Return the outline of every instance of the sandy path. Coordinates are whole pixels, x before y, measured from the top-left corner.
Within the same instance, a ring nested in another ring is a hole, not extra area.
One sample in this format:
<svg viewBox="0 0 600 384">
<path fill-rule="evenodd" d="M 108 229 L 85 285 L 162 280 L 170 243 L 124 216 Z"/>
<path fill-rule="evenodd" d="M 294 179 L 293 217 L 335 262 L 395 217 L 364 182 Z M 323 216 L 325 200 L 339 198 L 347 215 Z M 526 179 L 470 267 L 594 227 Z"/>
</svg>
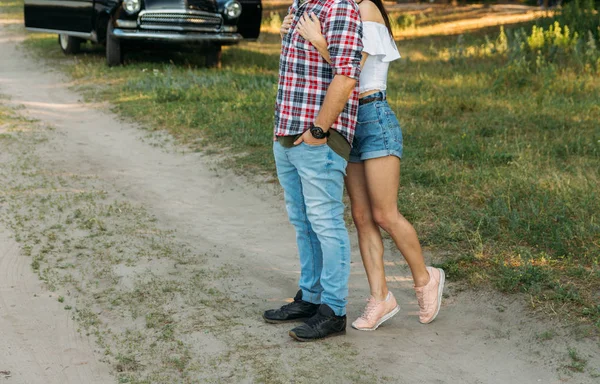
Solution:
<svg viewBox="0 0 600 384">
<path fill-rule="evenodd" d="M 94 346 L 89 339 L 77 332 L 77 324 L 72 321 L 70 313 L 57 304 L 58 295 L 50 293 L 42 287 L 38 277 L 30 268 L 31 259 L 20 254 L 18 246 L 5 229 L 0 227 L 0 370 L 11 372 L 10 383 L 28 384 L 107 383 L 112 381 L 108 367 L 97 362 L 99 356 L 94 353 Z"/>
<path fill-rule="evenodd" d="M 185 154 L 154 147 L 139 139 L 143 134 L 136 126 L 122 122 L 104 108 L 81 102 L 81 96 L 68 89 L 66 78 L 19 52 L 14 41 L 0 36 L 0 92 L 11 96 L 10 104 L 25 106 L 23 113 L 56 128 L 56 139 L 41 147 L 41 155 L 48 167 L 77 174 L 94 175 L 109 185 L 113 185 L 127 198 L 141 203 L 156 216 L 162 227 L 174 229 L 182 240 L 192 243 L 197 249 L 211 250 L 219 256 L 219 263 L 236 265 L 242 269 L 242 276 L 229 287 L 229 292 L 248 306 L 228 309 L 252 314 L 231 337 L 243 337 L 245 331 L 271 342 L 273 352 L 269 357 L 276 365 L 307 365 L 330 358 L 330 354 L 352 352 L 348 365 L 337 367 L 331 371 L 350 369 L 357 363 L 391 382 L 414 383 L 586 383 L 595 381 L 587 373 L 571 377 L 556 372 L 566 361 L 567 347 L 575 345 L 592 366 L 600 366 L 599 346 L 590 340 L 574 341 L 562 326 L 532 316 L 520 297 L 503 298 L 488 294 L 454 293 L 451 286 L 439 319 L 428 327 L 417 324 L 416 303 L 407 269 L 399 260 L 397 252 L 387 252 L 390 285 L 403 309 L 388 325 L 373 333 L 363 333 L 348 329 L 348 336 L 304 347 L 292 342 L 287 335 L 288 326 L 269 326 L 260 321 L 261 310 L 277 305 L 295 292 L 298 270 L 293 231 L 286 219 L 282 197 L 269 187 L 260 187 L 222 170 L 214 171 L 212 162 L 198 154 Z M 48 309 L 48 295 L 37 285 L 14 244 L 4 234 L 0 238 L 0 334 L 7 342 L 0 345 L 0 370 L 7 369 L 16 373 L 8 382 L 29 383 L 75 383 L 114 382 L 106 376 L 107 367 L 94 362 L 92 348 L 87 340 L 78 335 L 66 314 Z M 359 256 L 354 246 L 349 317 L 355 318 L 362 308 L 367 286 Z M 558 333 L 552 341 L 540 345 L 535 335 L 551 328 Z M 244 361 L 232 361 L 223 371 L 245 369 Z M 213 353 L 225 347 L 217 342 L 205 347 Z M 304 351 L 305 361 L 294 362 L 297 351 Z M 323 382 L 333 382 L 325 371 Z M 32 298 L 37 291 L 41 297 Z"/>
</svg>

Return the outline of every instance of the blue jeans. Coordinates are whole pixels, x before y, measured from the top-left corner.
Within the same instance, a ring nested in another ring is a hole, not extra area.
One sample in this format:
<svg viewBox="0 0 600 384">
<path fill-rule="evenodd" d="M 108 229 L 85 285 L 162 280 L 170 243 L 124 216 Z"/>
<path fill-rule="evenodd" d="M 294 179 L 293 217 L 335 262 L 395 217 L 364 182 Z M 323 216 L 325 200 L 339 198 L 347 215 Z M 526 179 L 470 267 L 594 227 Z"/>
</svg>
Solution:
<svg viewBox="0 0 600 384">
<path fill-rule="evenodd" d="M 285 148 L 275 141 L 274 152 L 278 177 L 283 188 L 289 219 L 295 228 L 300 259 L 301 271 L 299 286 L 302 291 L 303 300 L 316 304 L 327 304 L 339 316 L 346 315 L 346 309 L 350 268 L 350 243 L 344 220 L 344 205 L 342 201 L 345 170 L 348 163 L 327 145 L 311 146 L 304 143 L 291 148 Z"/>
</svg>

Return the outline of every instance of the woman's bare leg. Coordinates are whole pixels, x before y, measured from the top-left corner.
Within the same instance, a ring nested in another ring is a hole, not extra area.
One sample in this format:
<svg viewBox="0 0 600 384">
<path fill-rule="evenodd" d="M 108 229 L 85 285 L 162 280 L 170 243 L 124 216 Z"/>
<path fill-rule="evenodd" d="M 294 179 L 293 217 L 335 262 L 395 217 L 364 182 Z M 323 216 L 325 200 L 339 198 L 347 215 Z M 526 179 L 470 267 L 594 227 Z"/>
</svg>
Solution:
<svg viewBox="0 0 600 384">
<path fill-rule="evenodd" d="M 429 280 L 429 274 L 426 268 L 420 244 L 415 229 L 398 211 L 397 200 L 400 176 L 400 159 L 394 156 L 389 156 L 365 161 L 362 181 L 368 190 L 368 200 L 371 212 L 370 220 L 387 232 L 392 238 L 409 265 L 416 287 L 425 286 Z"/>
<path fill-rule="evenodd" d="M 388 291 L 385 276 L 385 271 L 383 261 L 383 254 L 384 250 L 382 238 L 379 228 L 373 219 L 365 175 L 365 168 L 363 163 L 349 163 L 347 169 L 346 185 L 348 193 L 350 197 L 352 214 L 355 225 L 357 229 L 361 257 L 365 268 L 369 283 L 371 294 L 376 300 L 381 301 L 387 297 Z"/>
</svg>

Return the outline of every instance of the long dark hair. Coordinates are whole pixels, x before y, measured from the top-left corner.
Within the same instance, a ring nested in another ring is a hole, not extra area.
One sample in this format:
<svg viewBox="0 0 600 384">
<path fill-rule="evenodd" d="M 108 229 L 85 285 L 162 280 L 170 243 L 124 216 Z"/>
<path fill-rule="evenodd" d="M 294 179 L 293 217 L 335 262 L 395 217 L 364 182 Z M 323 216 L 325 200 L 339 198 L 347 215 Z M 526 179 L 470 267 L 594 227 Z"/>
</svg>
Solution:
<svg viewBox="0 0 600 384">
<path fill-rule="evenodd" d="M 393 37 L 393 33 L 392 30 L 389 16 L 387 11 L 386 10 L 382 0 L 368 0 L 375 4 L 381 13 L 382 16 L 385 22 L 385 24 L 391 36 Z"/>
</svg>

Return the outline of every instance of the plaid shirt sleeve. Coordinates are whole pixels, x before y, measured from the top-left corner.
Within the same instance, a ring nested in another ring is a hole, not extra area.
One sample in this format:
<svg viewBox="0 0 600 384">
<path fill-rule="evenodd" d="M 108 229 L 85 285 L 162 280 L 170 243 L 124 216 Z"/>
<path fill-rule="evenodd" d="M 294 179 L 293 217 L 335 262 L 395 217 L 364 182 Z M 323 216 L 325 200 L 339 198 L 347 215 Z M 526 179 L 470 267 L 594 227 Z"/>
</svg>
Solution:
<svg viewBox="0 0 600 384">
<path fill-rule="evenodd" d="M 361 72 L 360 64 L 362 57 L 363 42 L 362 44 L 363 29 L 358 7 L 354 0 L 336 0 L 330 9 L 323 27 L 325 38 L 328 44 L 328 48 L 332 63 L 332 67 L 336 75 L 343 75 L 358 80 Z"/>
</svg>

